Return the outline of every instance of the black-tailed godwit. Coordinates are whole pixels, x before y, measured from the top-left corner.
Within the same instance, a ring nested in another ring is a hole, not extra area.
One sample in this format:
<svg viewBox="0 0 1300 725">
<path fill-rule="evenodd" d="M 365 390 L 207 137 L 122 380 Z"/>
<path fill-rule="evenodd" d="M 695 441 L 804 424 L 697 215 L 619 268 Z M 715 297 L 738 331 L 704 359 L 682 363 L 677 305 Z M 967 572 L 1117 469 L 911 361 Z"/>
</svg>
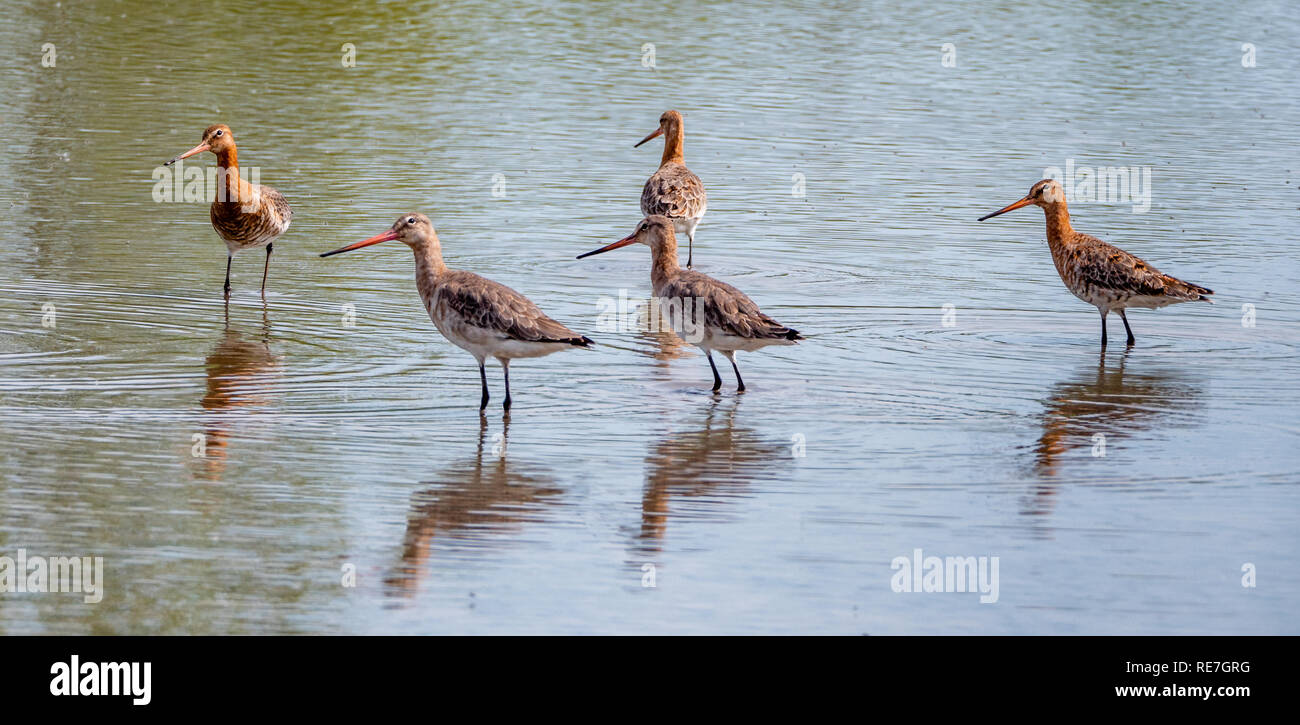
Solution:
<svg viewBox="0 0 1300 725">
<path fill-rule="evenodd" d="M 1125 315 L 1125 308 L 1158 308 L 1181 302 L 1203 300 L 1211 303 L 1212 290 L 1164 274 L 1137 257 L 1095 237 L 1075 231 L 1071 225 L 1064 190 L 1054 179 L 1043 179 L 1033 185 L 1025 197 L 999 210 L 981 217 L 980 221 L 1032 204 L 1044 208 L 1049 248 L 1058 273 L 1068 289 L 1080 299 L 1097 307 L 1101 316 L 1103 349 L 1107 344 L 1106 323 L 1108 312 L 1117 311 L 1124 323 L 1129 347 L 1136 341 Z"/>
<path fill-rule="evenodd" d="M 508 369 L 511 359 L 539 357 L 574 347 L 588 348 L 593 342 L 545 315 L 532 301 L 510 288 L 470 272 L 449 269 L 443 261 L 439 239 L 429 218 L 419 212 L 400 216 L 389 230 L 373 237 L 320 255 L 325 257 L 397 239 L 412 249 L 416 264 L 416 284 L 430 318 L 441 334 L 454 344 L 471 353 L 478 362 L 482 387 L 480 411 L 486 408 L 489 398 L 485 367 L 485 358 L 494 357 L 502 364 L 505 384 L 504 410 L 509 411 L 511 407 Z"/>
<path fill-rule="evenodd" d="M 798 331 L 782 325 L 762 312 L 754 302 L 738 289 L 694 270 L 684 270 L 679 266 L 674 222 L 665 216 L 654 215 L 643 219 L 631 235 L 599 249 L 580 255 L 579 259 L 598 254 L 639 242 L 650 247 L 652 252 L 651 283 L 656 297 L 673 330 L 680 333 L 697 327 L 698 335 L 689 335 L 686 340 L 705 352 L 714 376 L 713 392 L 717 392 L 723 385 L 712 356 L 714 350 L 723 354 L 733 365 L 740 393 L 746 390 L 735 360 L 735 352 L 756 350 L 769 345 L 790 345 L 803 338 Z M 684 319 L 688 314 L 692 321 Z"/>
<path fill-rule="evenodd" d="M 290 206 L 282 194 L 272 187 L 247 182 L 240 177 L 235 140 L 229 127 L 223 124 L 209 126 L 204 132 L 200 144 L 168 161 L 165 166 L 209 150 L 216 155 L 223 183 L 217 191 L 217 195 L 210 208 L 211 223 L 228 248 L 228 258 L 223 293 L 229 297 L 231 261 L 235 252 L 266 246 L 266 257 L 261 291 L 264 295 L 273 242 L 288 230 L 292 216 Z"/>
<path fill-rule="evenodd" d="M 674 109 L 661 114 L 658 129 L 648 135 L 633 147 L 637 147 L 661 135 L 665 136 L 664 148 L 660 167 L 645 184 L 640 203 L 641 212 L 646 216 L 661 215 L 672 219 L 676 233 L 685 233 L 688 237 L 688 269 L 693 266 L 693 236 L 697 226 L 707 210 L 707 196 L 701 180 L 685 166 L 683 153 L 684 131 L 682 115 Z"/>
</svg>

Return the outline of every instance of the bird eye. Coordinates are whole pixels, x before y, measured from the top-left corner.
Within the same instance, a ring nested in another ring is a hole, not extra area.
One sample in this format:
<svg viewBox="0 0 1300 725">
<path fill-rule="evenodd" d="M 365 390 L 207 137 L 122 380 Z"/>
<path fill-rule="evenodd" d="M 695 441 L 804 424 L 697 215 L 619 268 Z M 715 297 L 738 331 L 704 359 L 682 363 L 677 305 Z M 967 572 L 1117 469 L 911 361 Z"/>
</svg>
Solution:
<svg viewBox="0 0 1300 725">
<path fill-rule="evenodd" d="M 214 135 L 219 137 L 223 135 L 223 131 L 221 130 L 217 130 Z"/>
<path fill-rule="evenodd" d="M 414 217 L 409 217 L 408 216 L 407 223 L 411 225 L 415 224 L 416 221 Z"/>
</svg>

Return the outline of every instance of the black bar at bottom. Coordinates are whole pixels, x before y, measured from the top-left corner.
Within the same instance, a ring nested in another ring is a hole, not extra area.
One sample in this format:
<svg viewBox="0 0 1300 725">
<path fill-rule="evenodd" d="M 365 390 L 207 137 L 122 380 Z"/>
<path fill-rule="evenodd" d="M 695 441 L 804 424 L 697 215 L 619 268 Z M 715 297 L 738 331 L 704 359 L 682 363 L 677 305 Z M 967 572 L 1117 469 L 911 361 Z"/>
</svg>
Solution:
<svg viewBox="0 0 1300 725">
<path fill-rule="evenodd" d="M 287 638 L 283 637 L 117 638 L 4 637 L 0 673 L 6 706 L 27 705 L 51 715 L 73 710 L 190 713 L 257 705 L 256 713 L 331 714 L 342 708 L 406 704 L 419 707 L 446 700 L 505 708 L 566 701 L 571 706 L 614 695 L 651 712 L 676 712 L 685 700 L 710 699 L 715 709 L 729 702 L 746 709 L 765 703 L 845 700 L 870 710 L 870 701 L 915 702 L 922 712 L 993 712 L 989 707 L 1041 703 L 1067 711 L 1076 704 L 1111 705 L 1120 713 L 1134 708 L 1187 711 L 1229 705 L 1239 712 L 1293 690 L 1281 681 L 1293 674 L 1282 653 L 1290 638 L 1059 638 L 1055 637 L 883 638 Z M 86 694 L 97 687 L 110 690 L 115 680 L 127 695 Z M 73 656 L 81 676 L 72 684 Z M 136 663 L 135 669 L 101 663 Z"/>
</svg>

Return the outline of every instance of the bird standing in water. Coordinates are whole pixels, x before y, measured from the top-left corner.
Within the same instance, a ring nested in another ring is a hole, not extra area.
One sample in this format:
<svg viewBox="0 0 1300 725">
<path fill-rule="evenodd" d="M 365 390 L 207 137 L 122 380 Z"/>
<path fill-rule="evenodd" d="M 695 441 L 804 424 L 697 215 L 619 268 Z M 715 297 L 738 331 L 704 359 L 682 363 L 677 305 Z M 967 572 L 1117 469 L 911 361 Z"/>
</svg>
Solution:
<svg viewBox="0 0 1300 725">
<path fill-rule="evenodd" d="M 482 387 L 480 411 L 490 402 L 484 363 L 487 357 L 495 357 L 503 366 L 505 386 L 504 410 L 510 411 L 509 364 L 512 359 L 538 357 L 574 347 L 587 348 L 593 344 L 592 340 L 573 331 L 547 316 L 529 299 L 508 287 L 470 272 L 449 269 L 443 261 L 439 239 L 429 218 L 421 213 L 411 213 L 398 218 L 388 231 L 367 239 L 320 255 L 325 257 L 392 240 L 399 240 L 411 248 L 415 256 L 417 288 L 432 322 L 444 337 L 472 354 L 478 362 Z"/>
<path fill-rule="evenodd" d="M 210 208 L 210 218 L 214 228 L 227 245 L 228 257 L 224 287 L 224 295 L 229 298 L 231 261 L 235 252 L 266 246 L 266 257 L 261 291 L 264 296 L 273 241 L 285 233 L 289 227 L 292 216 L 290 206 L 282 194 L 272 187 L 247 182 L 240 176 L 235 142 L 230 128 L 222 123 L 208 127 L 204 132 L 200 144 L 168 161 L 165 166 L 207 151 L 213 152 L 218 158 L 219 182 L 216 197 Z"/>
<path fill-rule="evenodd" d="M 660 167 L 645 184 L 640 203 L 641 212 L 646 216 L 661 215 L 672 220 L 675 232 L 688 235 L 688 270 L 693 266 L 693 236 L 697 226 L 707 210 L 707 196 L 701 180 L 685 166 L 683 153 L 684 131 L 682 115 L 673 109 L 660 115 L 659 128 L 636 144 L 635 148 L 661 135 L 665 137 L 664 148 Z"/>
<path fill-rule="evenodd" d="M 705 351 L 714 376 L 713 392 L 720 390 L 722 383 L 712 356 L 714 350 L 720 351 L 732 364 L 737 380 L 737 392 L 746 390 L 734 357 L 736 351 L 754 351 L 769 345 L 791 345 L 804 338 L 798 331 L 784 326 L 762 312 L 754 302 L 738 289 L 697 271 L 680 269 L 673 220 L 658 214 L 643 219 L 631 235 L 599 249 L 580 255 L 579 259 L 640 242 L 650 247 L 652 252 L 651 281 L 655 296 L 674 331 L 685 334 L 685 340 Z"/>
<path fill-rule="evenodd" d="M 1068 289 L 1078 298 L 1098 308 L 1102 325 L 1101 346 L 1107 345 L 1106 319 L 1109 311 L 1117 311 L 1126 327 L 1128 347 L 1136 341 L 1125 314 L 1125 308 L 1158 308 L 1181 302 L 1201 300 L 1211 302 L 1212 290 L 1164 274 L 1137 257 L 1095 237 L 1075 231 L 1071 225 L 1064 190 L 1055 179 L 1043 179 L 1033 185 L 1025 197 L 999 210 L 981 217 L 980 221 L 1032 204 L 1044 208 L 1049 248 L 1058 273 Z"/>
</svg>

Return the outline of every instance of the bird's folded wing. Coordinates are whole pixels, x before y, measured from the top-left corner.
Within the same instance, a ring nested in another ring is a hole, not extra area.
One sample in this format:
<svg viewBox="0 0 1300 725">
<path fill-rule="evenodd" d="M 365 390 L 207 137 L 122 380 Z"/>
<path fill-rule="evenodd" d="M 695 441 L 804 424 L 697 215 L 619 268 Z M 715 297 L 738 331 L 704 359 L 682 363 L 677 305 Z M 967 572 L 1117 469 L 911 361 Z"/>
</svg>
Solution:
<svg viewBox="0 0 1300 725">
<path fill-rule="evenodd" d="M 545 315 L 535 303 L 507 286 L 468 272 L 458 271 L 448 273 L 449 278 L 439 286 L 438 301 L 457 314 L 467 323 L 480 328 L 495 331 L 508 338 L 528 342 L 569 342 L 582 339 L 582 336 Z"/>
<path fill-rule="evenodd" d="M 1080 250 L 1077 269 L 1082 281 L 1087 285 L 1139 296 L 1164 296 L 1175 291 L 1176 284 L 1183 284 L 1178 280 L 1162 273 L 1139 258 L 1112 245 L 1101 243 Z"/>
<path fill-rule="evenodd" d="M 761 311 L 755 303 L 737 288 L 692 270 L 686 270 L 664 290 L 668 298 L 678 298 L 682 300 L 683 308 L 692 310 L 696 320 L 734 336 L 744 338 L 768 338 L 787 337 L 792 331 Z M 691 300 L 689 309 L 686 300 Z"/>
<path fill-rule="evenodd" d="M 278 190 L 263 185 L 262 190 L 264 203 L 271 205 L 274 208 L 275 212 L 283 222 L 288 223 L 292 217 L 292 209 L 283 195 Z"/>
<path fill-rule="evenodd" d="M 683 166 L 669 166 L 661 169 L 648 180 L 643 190 L 641 205 L 642 212 L 647 215 L 659 214 L 673 218 L 692 218 L 700 216 L 707 207 L 707 197 L 702 183 L 698 177 Z"/>
</svg>

